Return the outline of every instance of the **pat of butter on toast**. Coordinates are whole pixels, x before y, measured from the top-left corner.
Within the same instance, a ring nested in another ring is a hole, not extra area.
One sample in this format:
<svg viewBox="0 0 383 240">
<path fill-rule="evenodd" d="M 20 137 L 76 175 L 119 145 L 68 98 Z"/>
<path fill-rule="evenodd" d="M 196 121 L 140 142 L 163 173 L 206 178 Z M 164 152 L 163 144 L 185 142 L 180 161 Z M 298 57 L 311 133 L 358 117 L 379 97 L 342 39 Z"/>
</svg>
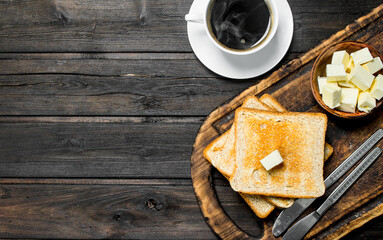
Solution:
<svg viewBox="0 0 383 240">
<path fill-rule="evenodd" d="M 261 160 L 260 161 L 264 168 L 268 171 L 269 171 L 280 164 L 283 163 L 283 159 L 280 154 L 278 150 L 276 150 L 272 152 L 267 156 Z"/>
</svg>

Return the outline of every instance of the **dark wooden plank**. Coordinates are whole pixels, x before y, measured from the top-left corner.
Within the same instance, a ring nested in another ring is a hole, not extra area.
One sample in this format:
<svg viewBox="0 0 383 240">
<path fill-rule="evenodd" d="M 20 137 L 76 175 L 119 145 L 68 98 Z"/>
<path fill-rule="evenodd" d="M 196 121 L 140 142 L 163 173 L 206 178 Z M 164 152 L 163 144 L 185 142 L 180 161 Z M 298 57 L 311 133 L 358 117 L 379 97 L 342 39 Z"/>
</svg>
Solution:
<svg viewBox="0 0 383 240">
<path fill-rule="evenodd" d="M 143 53 L 139 54 L 132 54 L 128 53 L 124 54 L 64 54 L 0 54 L 1 63 L 0 74 L 5 75 L 49 74 L 74 74 L 79 75 L 102 76 L 129 77 L 140 76 L 150 78 L 159 78 L 163 77 L 174 78 L 186 77 L 190 78 L 209 77 L 214 77 L 218 76 L 211 72 L 202 65 L 192 53 L 169 53 L 147 54 Z"/>
<path fill-rule="evenodd" d="M 253 84 L 257 79 L 246 81 L 222 81 L 209 71 L 191 54 L 131 54 L 118 54 L 114 56 L 84 55 L 82 59 L 79 55 L 55 55 L 43 54 L 35 56 L 25 56 L 26 60 L 18 59 L 0 60 L 0 114 L 5 115 L 129 115 L 206 115 L 216 106 Z M 15 57 L 7 55 L 2 57 L 7 58 Z M 65 60 L 58 60 L 57 57 L 63 57 Z M 107 59 L 91 59 L 99 57 Z"/>
<path fill-rule="evenodd" d="M 81 75 L 127 77 L 139 76 L 149 78 L 161 78 L 165 77 L 170 78 L 223 78 L 204 67 L 193 53 L 0 53 L 0 75 L 17 75 L 40 74 L 72 74 Z M 300 53 L 289 52 L 275 68 L 277 68 L 296 58 Z"/>
<path fill-rule="evenodd" d="M 157 1 L 135 0 L 101 1 L 94 1 L 90 0 L 82 1 L 50 0 L 26 1 L 0 1 L 0 23 L 1 29 L 0 52 L 39 52 L 43 51 L 54 52 L 73 52 L 77 51 L 84 52 L 143 51 L 191 51 L 186 34 L 186 23 L 183 19 L 191 4 L 192 0 L 172 1 L 161 0 Z"/>
<path fill-rule="evenodd" d="M 60 117 L 46 118 L 42 117 L 18 118 L 2 118 L 0 120 L 0 152 L 0 177 L 78 177 L 117 178 L 121 177 L 140 178 L 190 178 L 190 152 L 196 134 L 204 118 L 148 118 L 144 117 L 120 118 L 113 117 L 109 118 L 95 117 L 82 118 Z"/>
<path fill-rule="evenodd" d="M 146 239 L 190 239 L 190 235 L 194 239 L 215 239 L 214 235 L 205 223 L 197 205 L 191 186 L 190 180 L 175 180 L 97 179 L 47 179 L 43 180 L 35 179 L 0 179 L 0 238 L 61 238 L 90 239 L 100 238 L 129 239 L 135 238 Z M 232 219 L 243 229 L 248 232 L 258 236 L 257 226 L 261 223 L 236 193 L 225 183 L 218 181 L 215 187 L 218 196 L 223 207 Z M 382 218 L 371 221 L 366 228 L 352 233 L 343 239 L 372 239 L 371 236 L 377 236 L 373 239 L 380 239 Z"/>
<path fill-rule="evenodd" d="M 193 115 L 202 116 L 207 114 L 215 107 L 247 87 L 251 86 L 254 81 L 226 82 L 219 79 L 182 78 L 171 79 L 132 77 L 109 77 L 47 74 L 43 75 L 15 76 L 0 76 L 0 115 L 128 115 Z"/>
<path fill-rule="evenodd" d="M 192 53 L 89 53 L 85 54 L 77 53 L 12 54 L 0 53 L 0 115 L 196 115 L 201 116 L 207 114 L 218 105 L 259 81 L 263 76 L 248 80 L 224 80 L 203 66 Z M 298 55 L 294 52 L 286 55 L 283 61 L 274 68 L 278 68 Z"/>
<path fill-rule="evenodd" d="M 140 51 L 163 52 L 175 51 L 182 52 L 191 52 L 187 36 L 184 16 L 189 10 L 192 0 L 169 1 L 163 0 L 156 1 L 138 0 L 96 1 L 88 0 L 84 1 L 48 0 L 18 0 L 14 1 L 9 0 L 0 2 L 0 52 L 136 52 Z M 303 52 L 309 49 L 338 30 L 343 28 L 355 19 L 367 13 L 373 8 L 379 5 L 381 1 L 371 0 L 362 1 L 352 0 L 331 0 L 321 1 L 289 0 L 294 16 L 294 40 L 291 48 L 292 52 Z"/>
<path fill-rule="evenodd" d="M 0 238 L 58 238 L 89 239 L 215 239 L 216 237 L 204 221 L 195 198 L 190 180 L 143 180 L 139 182 L 133 180 L 130 184 L 127 179 L 123 184 L 103 184 L 103 180 L 90 184 L 51 184 L 47 183 L 33 184 L 13 183 L 18 182 L 14 180 L 8 184 L 3 182 L 0 186 Z M 241 227 L 250 232 L 254 232 L 257 227 L 257 217 L 247 208 L 238 195 L 227 186 L 217 186 L 216 189 L 221 198 L 224 208 L 231 212 L 232 217 L 240 221 Z"/>
<path fill-rule="evenodd" d="M 114 77 L 130 77 L 155 78 L 223 78 L 208 69 L 202 65 L 193 53 L 85 53 L 0 53 L 0 76 L 15 75 L 35 75 L 39 74 L 43 75 L 47 74 L 66 75 L 103 76 Z M 277 68 L 296 58 L 300 53 L 288 53 L 275 68 Z"/>
</svg>

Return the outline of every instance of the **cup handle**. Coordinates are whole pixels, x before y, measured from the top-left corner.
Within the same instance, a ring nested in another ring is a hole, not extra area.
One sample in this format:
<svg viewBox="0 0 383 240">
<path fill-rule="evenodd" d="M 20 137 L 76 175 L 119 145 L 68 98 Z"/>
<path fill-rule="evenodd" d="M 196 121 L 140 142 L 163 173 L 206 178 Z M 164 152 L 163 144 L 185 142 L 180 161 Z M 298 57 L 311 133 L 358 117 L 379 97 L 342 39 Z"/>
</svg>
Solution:
<svg viewBox="0 0 383 240">
<path fill-rule="evenodd" d="M 202 17 L 202 16 L 191 14 L 186 14 L 185 16 L 185 20 L 188 22 L 199 23 L 203 23 L 205 22 L 203 18 Z"/>
</svg>

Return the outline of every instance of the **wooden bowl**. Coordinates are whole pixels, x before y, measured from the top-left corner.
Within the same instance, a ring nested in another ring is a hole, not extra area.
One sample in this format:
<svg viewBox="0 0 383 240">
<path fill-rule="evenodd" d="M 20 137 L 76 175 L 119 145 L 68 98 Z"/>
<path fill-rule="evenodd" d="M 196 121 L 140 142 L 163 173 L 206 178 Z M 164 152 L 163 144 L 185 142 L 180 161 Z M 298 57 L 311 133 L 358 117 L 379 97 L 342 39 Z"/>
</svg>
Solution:
<svg viewBox="0 0 383 240">
<path fill-rule="evenodd" d="M 382 55 L 373 47 L 367 44 L 362 43 L 358 42 L 343 42 L 341 43 L 335 44 L 329 47 L 320 54 L 317 58 L 313 66 L 311 73 L 311 89 L 314 96 L 319 105 L 323 108 L 328 112 L 338 117 L 350 119 L 363 117 L 368 115 L 375 111 L 382 105 L 383 99 L 377 102 L 376 106 L 370 113 L 366 113 L 357 109 L 355 113 L 350 113 L 330 108 L 323 102 L 322 97 L 319 92 L 318 84 L 317 80 L 318 76 L 324 77 L 325 75 L 326 65 L 331 63 L 332 55 L 335 51 L 346 50 L 349 54 L 363 48 L 368 47 L 373 57 L 379 57 L 383 60 Z M 381 70 L 373 75 L 379 74 L 383 74 L 383 70 Z"/>
</svg>

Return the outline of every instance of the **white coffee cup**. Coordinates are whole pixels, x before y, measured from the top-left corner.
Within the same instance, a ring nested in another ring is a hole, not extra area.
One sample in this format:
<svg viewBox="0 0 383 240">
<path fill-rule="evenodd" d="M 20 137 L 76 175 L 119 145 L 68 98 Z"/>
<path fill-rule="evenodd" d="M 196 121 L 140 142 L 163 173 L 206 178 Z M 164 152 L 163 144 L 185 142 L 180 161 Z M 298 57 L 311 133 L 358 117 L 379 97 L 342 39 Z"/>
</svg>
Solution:
<svg viewBox="0 0 383 240">
<path fill-rule="evenodd" d="M 202 13 L 194 14 L 189 14 L 191 13 L 185 15 L 185 21 L 192 22 L 198 24 L 203 24 L 206 33 L 211 41 L 216 47 L 225 52 L 230 54 L 237 55 L 248 55 L 256 52 L 260 50 L 266 46 L 271 40 L 275 34 L 278 26 L 279 16 L 277 9 L 277 4 L 276 6 L 275 0 L 264 0 L 267 5 L 269 9 L 271 18 L 267 29 L 264 34 L 262 38 L 255 43 L 251 48 L 245 49 L 233 49 L 226 46 L 217 40 L 212 32 L 209 28 L 209 22 L 208 17 L 213 5 L 216 0 L 207 0 L 202 7 L 203 11 Z"/>
</svg>

